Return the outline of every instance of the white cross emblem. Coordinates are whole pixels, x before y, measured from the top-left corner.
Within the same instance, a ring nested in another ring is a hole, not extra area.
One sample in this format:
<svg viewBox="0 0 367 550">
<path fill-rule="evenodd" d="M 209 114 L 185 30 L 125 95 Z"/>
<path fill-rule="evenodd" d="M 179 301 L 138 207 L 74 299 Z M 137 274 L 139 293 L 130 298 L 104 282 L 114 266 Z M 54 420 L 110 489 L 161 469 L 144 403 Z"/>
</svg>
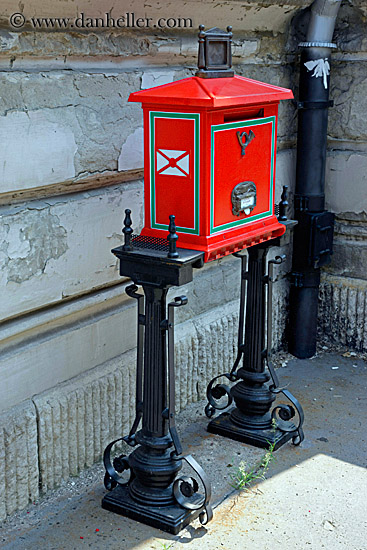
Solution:
<svg viewBox="0 0 367 550">
<path fill-rule="evenodd" d="M 189 151 L 170 150 L 160 149 L 157 152 L 157 161 L 156 166 L 158 174 L 171 175 L 181 176 L 188 177 L 190 168 L 189 167 Z"/>
</svg>

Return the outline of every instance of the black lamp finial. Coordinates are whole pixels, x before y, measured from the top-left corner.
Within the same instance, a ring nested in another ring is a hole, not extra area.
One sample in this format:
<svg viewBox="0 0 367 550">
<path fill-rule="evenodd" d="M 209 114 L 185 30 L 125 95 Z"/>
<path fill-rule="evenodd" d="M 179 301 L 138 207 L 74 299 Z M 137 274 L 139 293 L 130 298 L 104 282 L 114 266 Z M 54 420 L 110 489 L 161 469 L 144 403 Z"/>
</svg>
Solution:
<svg viewBox="0 0 367 550">
<path fill-rule="evenodd" d="M 232 54 L 231 50 L 232 40 L 232 26 L 227 26 L 227 32 L 215 27 L 205 32 L 205 25 L 199 25 L 198 70 L 195 75 L 202 78 L 208 78 L 233 77 L 235 71 L 231 70 L 232 62 Z"/>
</svg>

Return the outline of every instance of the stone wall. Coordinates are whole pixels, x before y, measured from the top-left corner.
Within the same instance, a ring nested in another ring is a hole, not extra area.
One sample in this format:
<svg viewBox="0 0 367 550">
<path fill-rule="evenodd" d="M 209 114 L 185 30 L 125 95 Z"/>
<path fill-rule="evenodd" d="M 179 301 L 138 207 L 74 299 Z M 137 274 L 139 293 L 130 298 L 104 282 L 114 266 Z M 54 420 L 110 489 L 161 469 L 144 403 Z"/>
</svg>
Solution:
<svg viewBox="0 0 367 550">
<path fill-rule="evenodd" d="M 160 16 L 192 18 L 192 28 L 106 29 L 31 30 L 30 17 L 76 17 L 74 3 L 68 0 L 59 8 L 52 1 L 31 0 L 23 10 L 28 23 L 19 31 L 9 26 L 9 17 L 15 10 L 10 0 L 3 0 L 0 16 L 0 265 L 1 301 L 0 356 L 0 434 L 5 438 L 0 470 L 14 474 L 0 478 L 1 493 L 0 518 L 25 504 L 100 458 L 104 446 L 111 438 L 125 433 L 134 415 L 129 398 L 134 386 L 135 304 L 123 293 L 127 281 L 119 277 L 116 260 L 109 249 L 120 244 L 123 209 L 132 208 L 134 227 L 138 232 L 143 222 L 142 147 L 142 119 L 140 105 L 127 103 L 130 92 L 193 75 L 196 63 L 198 25 L 225 27 L 231 23 L 234 30 L 234 63 L 237 74 L 297 89 L 296 35 L 291 24 L 294 17 L 302 23 L 304 1 L 290 0 L 281 4 L 272 1 L 178 2 L 153 2 L 148 14 L 142 2 L 79 2 L 78 10 L 91 17 L 132 12 L 157 20 Z M 335 107 L 331 112 L 327 201 L 338 216 L 334 261 L 325 277 L 321 314 L 323 332 L 338 340 L 344 316 L 332 314 L 339 331 L 328 331 L 328 295 L 339 285 L 349 285 L 352 279 L 365 280 L 363 267 L 359 267 L 364 248 L 365 201 L 364 189 L 366 149 L 363 115 L 364 16 L 361 2 L 343 7 L 338 29 L 342 51 L 335 53 L 332 78 Z M 180 408 L 202 396 L 210 376 L 231 364 L 235 345 L 238 298 L 239 259 L 227 258 L 203 267 L 186 290 L 190 302 L 177 313 L 176 357 L 180 383 Z M 290 101 L 280 107 L 276 193 L 277 203 L 284 183 L 294 190 L 296 112 Z M 289 257 L 275 284 L 274 350 L 284 345 L 288 285 L 285 276 L 290 267 Z M 20 475 L 15 465 L 22 460 L 22 469 L 28 455 L 27 472 Z M 343 193 L 345 180 L 350 184 L 353 172 L 353 192 Z M 362 340 L 354 337 L 347 342 L 361 348 Z"/>
<path fill-rule="evenodd" d="M 331 82 L 330 97 L 334 102 L 334 106 L 329 109 L 328 146 L 326 173 L 326 208 L 335 213 L 334 252 L 330 265 L 323 270 L 319 301 L 319 338 L 330 344 L 347 346 L 360 351 L 367 351 L 367 327 L 366 323 L 367 299 L 367 178 L 367 114 L 366 103 L 367 71 L 366 58 L 367 44 L 366 5 L 362 2 L 342 2 L 337 18 L 334 39 L 338 48 L 331 54 Z M 286 47 L 287 52 L 293 52 L 297 43 L 304 40 L 309 16 L 308 9 L 298 11 L 289 30 L 288 40 Z M 296 70 L 293 89 L 297 89 Z"/>
<path fill-rule="evenodd" d="M 334 101 L 334 107 L 330 109 L 329 124 L 328 158 L 326 176 L 326 207 L 336 214 L 336 221 L 334 237 L 334 253 L 331 265 L 325 270 L 320 297 L 320 324 L 321 336 L 332 344 L 341 344 L 362 351 L 367 351 L 367 327 L 366 323 L 367 299 L 367 123 L 367 43 L 366 6 L 349 3 L 343 3 L 339 14 L 334 38 L 340 49 L 333 54 L 331 97 Z"/>
</svg>

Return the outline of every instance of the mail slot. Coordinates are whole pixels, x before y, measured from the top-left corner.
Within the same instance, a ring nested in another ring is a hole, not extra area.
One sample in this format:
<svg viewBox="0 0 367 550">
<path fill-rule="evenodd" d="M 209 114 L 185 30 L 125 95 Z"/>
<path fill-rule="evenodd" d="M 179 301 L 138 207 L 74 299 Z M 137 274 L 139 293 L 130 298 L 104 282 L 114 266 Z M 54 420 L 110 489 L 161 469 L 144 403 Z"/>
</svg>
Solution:
<svg viewBox="0 0 367 550">
<path fill-rule="evenodd" d="M 179 247 L 205 251 L 206 262 L 282 235 L 286 229 L 278 221 L 274 213 L 274 196 L 278 105 L 281 100 L 294 97 L 290 90 L 234 75 L 224 61 L 218 63 L 219 70 L 214 70 L 212 61 L 210 69 L 200 68 L 195 76 L 157 87 L 132 93 L 128 101 L 142 102 L 144 121 L 144 168 L 145 224 L 142 235 L 166 239 L 170 214 L 175 214 Z M 204 33 L 203 41 L 218 41 L 218 28 Z"/>
</svg>

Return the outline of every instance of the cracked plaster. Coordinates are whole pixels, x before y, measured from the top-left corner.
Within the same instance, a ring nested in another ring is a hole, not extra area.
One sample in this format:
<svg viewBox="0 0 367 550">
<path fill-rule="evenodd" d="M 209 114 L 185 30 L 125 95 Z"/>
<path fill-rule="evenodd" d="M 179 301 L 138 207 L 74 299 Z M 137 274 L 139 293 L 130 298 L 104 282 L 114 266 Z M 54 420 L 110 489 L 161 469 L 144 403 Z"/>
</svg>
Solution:
<svg viewBox="0 0 367 550">
<path fill-rule="evenodd" d="M 60 223 L 58 216 L 51 214 L 49 206 L 41 210 L 28 210 L 26 215 L 17 213 L 9 223 L 4 223 L 5 233 L 2 248 L 5 255 L 5 262 L 1 268 L 6 272 L 7 280 L 5 284 L 12 282 L 19 284 L 45 272 L 46 265 L 49 260 L 58 258 L 64 254 L 68 248 L 66 236 L 68 231 Z"/>
<path fill-rule="evenodd" d="M 2 290 L 2 299 L 0 303 L 0 319 L 4 319 L 60 301 L 64 298 L 74 296 L 120 280 L 116 260 L 110 251 L 113 246 L 118 246 L 122 240 L 121 229 L 124 209 L 129 206 L 133 213 L 134 229 L 140 231 L 143 217 L 142 206 L 142 182 L 134 182 L 115 187 L 76 194 L 66 197 L 55 198 L 7 209 L 0 209 L 0 286 Z"/>
<path fill-rule="evenodd" d="M 155 70 L 157 71 L 145 71 L 142 76 L 141 89 L 147 89 L 165 84 L 172 83 L 174 79 L 174 71 L 161 71 Z"/>
</svg>

